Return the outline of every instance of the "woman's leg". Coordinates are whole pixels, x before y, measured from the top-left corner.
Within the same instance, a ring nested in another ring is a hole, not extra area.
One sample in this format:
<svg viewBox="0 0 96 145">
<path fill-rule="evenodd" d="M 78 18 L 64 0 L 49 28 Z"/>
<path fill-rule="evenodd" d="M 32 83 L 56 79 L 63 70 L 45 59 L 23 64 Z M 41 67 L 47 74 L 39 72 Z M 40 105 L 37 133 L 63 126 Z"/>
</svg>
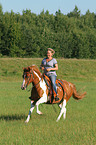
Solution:
<svg viewBox="0 0 96 145">
<path fill-rule="evenodd" d="M 54 91 L 55 91 L 56 95 L 57 94 L 56 83 L 55 84 L 56 80 L 56 76 L 55 75 L 51 75 L 50 77 L 52 86 Z"/>
<path fill-rule="evenodd" d="M 56 95 L 56 96 L 53 96 L 57 98 L 54 100 L 58 101 L 60 99 L 57 97 L 57 95 L 56 82 L 56 76 L 55 75 L 51 75 L 50 77 L 53 89 L 55 91 Z"/>
</svg>

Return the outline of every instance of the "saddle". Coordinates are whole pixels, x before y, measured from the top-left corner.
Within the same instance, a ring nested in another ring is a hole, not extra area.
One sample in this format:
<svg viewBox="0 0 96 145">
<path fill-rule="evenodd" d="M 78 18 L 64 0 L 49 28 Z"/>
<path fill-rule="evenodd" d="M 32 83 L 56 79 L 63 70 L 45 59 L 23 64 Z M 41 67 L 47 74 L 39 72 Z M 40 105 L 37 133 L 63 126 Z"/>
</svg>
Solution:
<svg viewBox="0 0 96 145">
<path fill-rule="evenodd" d="M 60 79 L 56 79 L 56 80 L 57 93 L 59 94 L 57 94 L 56 94 L 54 90 L 53 91 L 53 87 L 52 87 L 50 78 L 44 74 L 43 75 L 43 79 L 44 79 L 46 84 L 48 87 L 48 98 L 49 96 L 48 100 L 50 100 L 46 103 L 51 104 L 53 104 L 61 102 L 64 95 L 64 90 L 63 83 Z M 55 101 L 55 97 L 58 95 L 59 101 Z M 59 91 L 58 90 L 58 88 L 62 89 L 62 92 Z M 59 93 L 58 92 L 61 92 Z"/>
</svg>

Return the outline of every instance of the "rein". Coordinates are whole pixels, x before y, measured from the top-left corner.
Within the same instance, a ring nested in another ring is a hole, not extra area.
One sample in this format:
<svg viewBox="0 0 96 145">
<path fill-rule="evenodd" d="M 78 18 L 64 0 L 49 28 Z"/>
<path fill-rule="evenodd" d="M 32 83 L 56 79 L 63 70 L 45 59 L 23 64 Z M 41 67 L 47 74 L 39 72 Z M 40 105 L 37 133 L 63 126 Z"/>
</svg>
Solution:
<svg viewBox="0 0 96 145">
<path fill-rule="evenodd" d="M 34 75 L 32 69 L 30 75 L 28 78 L 29 78 L 27 83 L 26 86 L 26 88 L 31 78 L 31 74 L 33 78 L 33 79 L 32 83 L 34 88 L 36 86 L 40 83 L 41 79 L 42 81 L 42 76 L 39 82 L 35 85 L 34 84 Z"/>
</svg>

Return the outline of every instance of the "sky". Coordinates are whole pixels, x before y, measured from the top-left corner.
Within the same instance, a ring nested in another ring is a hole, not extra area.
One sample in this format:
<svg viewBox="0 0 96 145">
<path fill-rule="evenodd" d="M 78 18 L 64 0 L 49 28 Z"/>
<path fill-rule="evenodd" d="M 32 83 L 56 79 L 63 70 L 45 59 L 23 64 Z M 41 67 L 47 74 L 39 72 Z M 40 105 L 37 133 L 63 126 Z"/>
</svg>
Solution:
<svg viewBox="0 0 96 145">
<path fill-rule="evenodd" d="M 92 14 L 93 11 L 96 15 L 96 0 L 0 0 L 0 4 L 2 5 L 3 11 L 4 12 L 11 12 L 12 9 L 14 13 L 18 13 L 18 11 L 21 15 L 22 13 L 22 11 L 27 9 L 34 13 L 38 15 L 39 14 L 44 10 L 46 13 L 46 10 L 48 10 L 50 14 L 56 14 L 54 13 L 60 9 L 63 14 L 67 14 L 73 11 L 75 7 L 75 4 L 81 12 L 81 14 L 85 14 L 87 12 L 88 8 Z"/>
</svg>

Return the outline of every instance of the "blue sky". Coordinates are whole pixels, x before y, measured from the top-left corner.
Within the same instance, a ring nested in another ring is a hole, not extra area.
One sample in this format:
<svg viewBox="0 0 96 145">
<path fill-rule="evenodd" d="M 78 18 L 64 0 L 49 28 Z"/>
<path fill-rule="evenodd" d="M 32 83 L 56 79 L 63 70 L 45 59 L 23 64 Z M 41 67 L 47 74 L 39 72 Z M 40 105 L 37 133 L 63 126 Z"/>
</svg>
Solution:
<svg viewBox="0 0 96 145">
<path fill-rule="evenodd" d="M 81 12 L 81 14 L 85 14 L 88 9 L 89 9 L 91 13 L 92 12 L 96 13 L 96 0 L 0 0 L 0 4 L 1 4 L 3 8 L 3 12 L 7 12 L 5 11 L 11 12 L 9 11 L 14 10 L 12 11 L 16 13 L 18 12 L 22 14 L 22 11 L 27 9 L 29 10 L 30 8 L 31 12 L 32 12 L 36 14 L 40 14 L 40 13 L 44 8 L 44 11 L 48 10 L 50 13 L 51 14 L 55 14 L 55 13 L 59 8 L 63 14 L 67 14 L 72 11 L 75 7 L 75 4 Z"/>
</svg>

